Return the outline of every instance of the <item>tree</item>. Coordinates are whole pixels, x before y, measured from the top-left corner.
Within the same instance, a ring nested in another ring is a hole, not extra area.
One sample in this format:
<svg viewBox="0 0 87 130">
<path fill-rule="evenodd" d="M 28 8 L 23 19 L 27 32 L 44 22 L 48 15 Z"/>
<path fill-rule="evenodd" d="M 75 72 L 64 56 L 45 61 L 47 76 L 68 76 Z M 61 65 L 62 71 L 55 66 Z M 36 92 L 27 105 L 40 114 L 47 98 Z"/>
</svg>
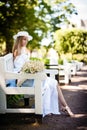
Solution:
<svg viewBox="0 0 87 130">
<path fill-rule="evenodd" d="M 28 42 L 33 44 L 29 44 L 28 47 L 30 47 L 31 51 L 33 48 L 37 48 L 41 46 L 40 45 L 41 40 L 49 34 L 48 31 L 50 32 L 51 37 L 52 37 L 54 32 L 58 29 L 60 24 L 65 21 L 67 21 L 67 15 L 71 14 L 76 11 L 74 11 L 74 8 L 71 3 L 70 5 L 69 2 L 66 6 L 66 2 L 69 0 L 54 0 L 53 3 L 53 4 L 47 0 L 10 0 L 0 0 L 0 35 L 4 42 L 5 40 L 6 44 L 6 53 L 11 52 L 13 42 L 13 38 L 12 38 L 14 34 L 21 30 L 25 30 L 27 31 L 34 37 L 32 41 Z M 55 7 L 57 8 L 55 11 Z"/>
<path fill-rule="evenodd" d="M 62 25 L 66 24 L 70 24 L 69 19 L 68 21 L 69 16 L 70 18 L 72 14 L 76 14 L 77 16 L 77 12 L 74 5 L 68 0 L 54 0 L 54 1 L 42 0 L 42 2 L 40 4 L 38 12 L 38 16 L 42 18 L 40 19 L 44 19 L 42 20 L 45 21 L 49 29 L 48 31 L 51 33 L 46 33 L 46 35 L 47 39 L 49 34 L 50 34 L 50 36 L 52 39 L 51 45 L 52 44 L 54 43 L 53 35 L 56 30 L 60 29 Z M 43 2 L 45 1 L 45 3 Z"/>
<path fill-rule="evenodd" d="M 46 26 L 43 21 L 35 16 L 35 13 L 34 6 L 38 4 L 36 1 L 36 0 L 31 1 L 29 0 L 7 0 L 9 1 L 4 0 L 2 1 L 0 1 L 0 16 L 1 14 L 0 21 L 0 35 L 3 39 L 3 41 L 6 41 L 6 51 L 7 53 L 11 51 L 13 42 L 13 38 L 12 38 L 14 34 L 18 32 L 20 30 L 25 30 L 29 32 L 30 34 L 30 35 L 34 36 L 35 39 L 32 41 L 34 42 L 33 47 L 38 46 L 36 47 L 40 46 L 38 41 L 40 41 L 42 39 L 42 35 L 40 36 L 38 36 L 38 33 L 35 33 L 36 30 L 40 30 L 44 31 L 45 30 L 46 32 Z M 38 40 L 35 40 L 36 39 Z"/>
<path fill-rule="evenodd" d="M 52 31 L 54 31 L 54 32 L 59 29 L 61 29 L 61 26 L 65 24 L 69 24 L 69 20 L 68 19 L 72 14 L 76 14 L 77 16 L 77 12 L 73 4 L 68 0 L 60 0 L 58 1 L 60 2 L 56 2 L 53 6 L 52 4 L 51 11 L 51 23 L 50 23 L 52 27 Z M 55 0 L 57 1 L 59 0 L 57 0 Z"/>
<path fill-rule="evenodd" d="M 87 31 L 78 29 L 73 28 L 75 29 L 68 29 L 56 31 L 55 36 L 54 34 L 55 42 L 55 46 L 56 50 L 60 53 L 58 54 L 65 53 L 63 54 L 67 53 L 76 54 L 80 53 L 85 54 L 87 53 Z"/>
</svg>

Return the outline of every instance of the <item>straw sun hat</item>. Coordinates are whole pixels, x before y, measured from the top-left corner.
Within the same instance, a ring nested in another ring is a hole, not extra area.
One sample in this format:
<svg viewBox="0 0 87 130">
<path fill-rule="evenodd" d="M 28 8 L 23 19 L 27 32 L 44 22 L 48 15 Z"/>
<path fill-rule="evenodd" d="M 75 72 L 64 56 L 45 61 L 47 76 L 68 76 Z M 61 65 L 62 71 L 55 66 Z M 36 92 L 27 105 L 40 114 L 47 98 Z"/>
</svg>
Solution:
<svg viewBox="0 0 87 130">
<path fill-rule="evenodd" d="M 29 42 L 31 40 L 34 38 L 30 35 L 29 34 L 29 33 L 25 31 L 21 31 L 19 32 L 15 35 L 13 37 L 15 41 L 18 37 L 23 36 L 27 37 Z"/>
</svg>

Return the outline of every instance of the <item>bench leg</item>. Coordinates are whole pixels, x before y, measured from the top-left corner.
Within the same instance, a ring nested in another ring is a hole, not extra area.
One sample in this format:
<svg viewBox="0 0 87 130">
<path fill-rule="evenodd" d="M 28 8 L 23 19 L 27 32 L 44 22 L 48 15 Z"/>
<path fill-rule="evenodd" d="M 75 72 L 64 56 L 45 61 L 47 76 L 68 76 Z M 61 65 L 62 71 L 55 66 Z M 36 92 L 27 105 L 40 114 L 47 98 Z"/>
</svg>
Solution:
<svg viewBox="0 0 87 130">
<path fill-rule="evenodd" d="M 43 118 L 43 116 L 41 115 L 35 114 L 35 124 L 42 124 Z"/>
</svg>

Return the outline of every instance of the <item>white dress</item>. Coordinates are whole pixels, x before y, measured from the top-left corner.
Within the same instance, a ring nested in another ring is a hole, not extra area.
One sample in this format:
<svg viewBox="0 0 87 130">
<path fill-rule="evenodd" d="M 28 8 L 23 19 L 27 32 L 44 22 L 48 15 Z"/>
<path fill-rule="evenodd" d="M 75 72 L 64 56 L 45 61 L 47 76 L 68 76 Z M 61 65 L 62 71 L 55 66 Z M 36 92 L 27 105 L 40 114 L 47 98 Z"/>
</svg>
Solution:
<svg viewBox="0 0 87 130">
<path fill-rule="evenodd" d="M 48 78 L 44 81 L 43 82 L 43 88 L 44 94 L 42 95 L 43 97 L 43 117 L 48 114 L 50 113 L 55 114 L 60 114 L 59 109 L 58 97 L 57 86 L 57 81 L 56 80 L 49 77 L 46 77 Z M 28 54 L 21 54 L 19 57 L 18 55 L 14 61 L 14 68 L 15 66 L 14 70 L 17 72 L 21 70 L 21 68 L 25 62 L 26 61 L 30 60 L 28 59 L 30 58 L 26 55 Z"/>
</svg>

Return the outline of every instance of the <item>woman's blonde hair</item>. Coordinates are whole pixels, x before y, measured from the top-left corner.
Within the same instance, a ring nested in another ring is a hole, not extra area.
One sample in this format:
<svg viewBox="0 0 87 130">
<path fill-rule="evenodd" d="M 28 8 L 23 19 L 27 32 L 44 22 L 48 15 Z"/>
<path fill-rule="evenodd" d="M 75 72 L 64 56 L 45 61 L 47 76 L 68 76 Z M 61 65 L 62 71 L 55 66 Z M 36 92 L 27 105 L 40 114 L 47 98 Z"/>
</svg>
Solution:
<svg viewBox="0 0 87 130">
<path fill-rule="evenodd" d="M 15 55 L 15 51 L 17 55 L 20 55 L 21 53 L 21 45 L 22 47 L 21 43 L 23 38 L 23 36 L 21 36 L 17 38 L 14 43 L 12 50 L 13 55 Z"/>
</svg>

